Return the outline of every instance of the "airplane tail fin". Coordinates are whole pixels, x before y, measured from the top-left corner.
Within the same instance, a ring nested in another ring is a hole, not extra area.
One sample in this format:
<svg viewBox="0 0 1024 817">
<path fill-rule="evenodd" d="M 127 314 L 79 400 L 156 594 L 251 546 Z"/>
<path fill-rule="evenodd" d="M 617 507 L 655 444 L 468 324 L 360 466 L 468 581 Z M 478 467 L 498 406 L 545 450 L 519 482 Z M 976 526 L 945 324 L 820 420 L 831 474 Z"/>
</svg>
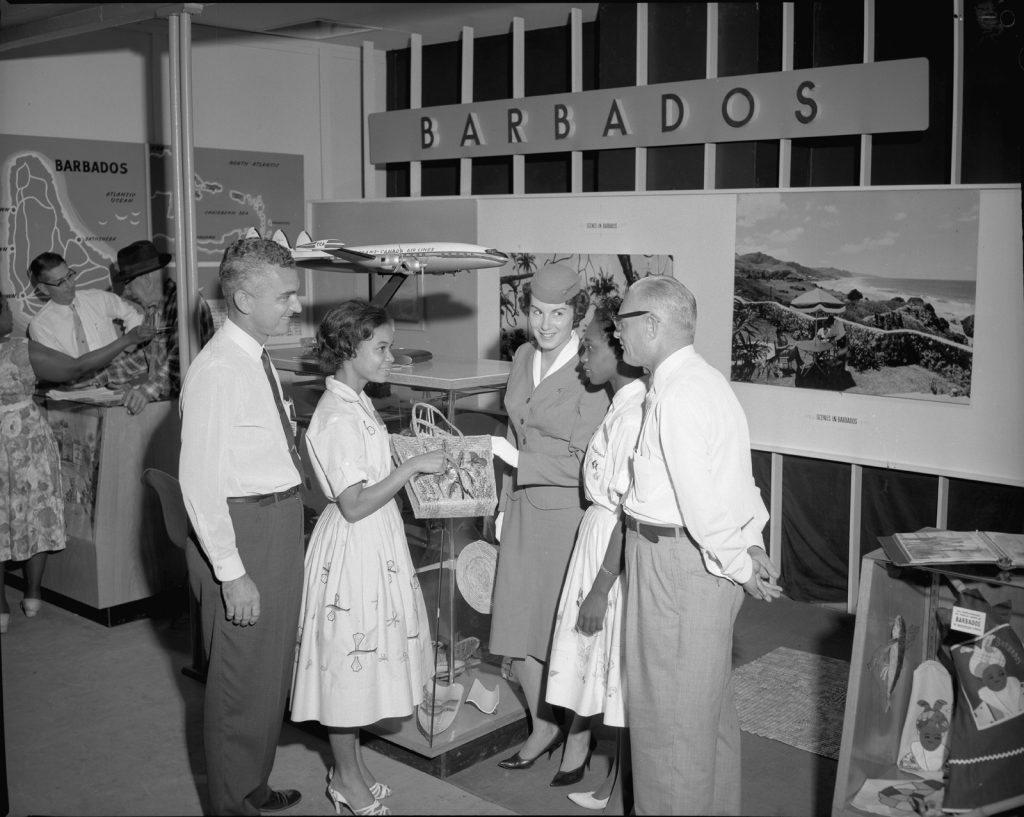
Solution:
<svg viewBox="0 0 1024 817">
<path fill-rule="evenodd" d="M 304 229 L 298 234 L 296 242 L 296 246 L 313 243 L 313 240 L 309 233 Z"/>
<path fill-rule="evenodd" d="M 254 227 L 249 227 L 242 238 L 246 238 L 244 239 L 260 238 L 262 237 L 258 229 Z"/>
<path fill-rule="evenodd" d="M 272 238 L 273 241 L 286 249 L 291 250 L 291 247 L 286 236 L 282 230 L 278 229 L 273 233 Z"/>
</svg>

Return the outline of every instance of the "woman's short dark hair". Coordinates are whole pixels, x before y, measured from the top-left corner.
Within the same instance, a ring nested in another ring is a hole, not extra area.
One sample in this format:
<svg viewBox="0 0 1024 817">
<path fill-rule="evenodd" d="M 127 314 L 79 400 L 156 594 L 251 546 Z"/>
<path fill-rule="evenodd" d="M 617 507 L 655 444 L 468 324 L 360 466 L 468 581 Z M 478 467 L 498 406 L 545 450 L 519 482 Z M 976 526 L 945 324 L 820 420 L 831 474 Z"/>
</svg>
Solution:
<svg viewBox="0 0 1024 817">
<path fill-rule="evenodd" d="M 322 368 L 326 371 L 336 371 L 343 361 L 354 358 L 360 343 L 371 338 L 375 330 L 380 326 L 391 323 L 392 319 L 382 307 L 370 303 L 364 299 L 355 299 L 345 302 L 329 311 L 318 326 L 316 353 Z"/>
<path fill-rule="evenodd" d="M 577 328 L 587 315 L 590 303 L 589 295 L 586 290 L 581 290 L 569 298 L 566 302 L 573 310 L 573 328 Z M 529 311 L 532 301 L 529 283 L 524 286 L 523 305 L 525 310 Z"/>
<path fill-rule="evenodd" d="M 613 312 L 604 307 L 598 307 L 595 311 L 591 322 L 602 329 L 606 342 L 613 352 L 616 359 L 621 362 L 623 359 L 623 348 L 620 340 L 615 335 L 615 328 L 612 320 Z"/>
</svg>

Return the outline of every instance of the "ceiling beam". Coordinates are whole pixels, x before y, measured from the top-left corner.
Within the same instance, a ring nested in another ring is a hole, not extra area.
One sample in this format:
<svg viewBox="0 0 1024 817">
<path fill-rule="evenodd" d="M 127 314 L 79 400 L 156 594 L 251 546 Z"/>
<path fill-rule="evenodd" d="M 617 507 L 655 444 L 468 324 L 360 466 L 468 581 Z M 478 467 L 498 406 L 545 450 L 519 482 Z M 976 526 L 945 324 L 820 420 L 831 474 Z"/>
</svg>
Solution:
<svg viewBox="0 0 1024 817">
<path fill-rule="evenodd" d="M 13 25 L 0 29 L 0 52 L 6 51 L 82 34 L 157 18 L 165 18 L 172 14 L 183 13 L 200 14 L 204 5 L 199 3 L 184 3 L 168 5 L 161 3 L 124 3 L 120 4 L 98 4 L 52 16 L 45 19 Z"/>
</svg>

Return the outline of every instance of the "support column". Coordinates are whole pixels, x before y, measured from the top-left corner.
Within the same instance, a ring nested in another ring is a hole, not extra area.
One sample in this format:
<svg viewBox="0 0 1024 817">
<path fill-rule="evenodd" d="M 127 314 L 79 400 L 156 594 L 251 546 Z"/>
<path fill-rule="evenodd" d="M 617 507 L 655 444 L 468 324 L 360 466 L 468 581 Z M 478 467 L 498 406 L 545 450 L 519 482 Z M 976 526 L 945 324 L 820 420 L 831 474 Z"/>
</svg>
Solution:
<svg viewBox="0 0 1024 817">
<path fill-rule="evenodd" d="M 189 365 L 200 349 L 198 330 L 198 305 L 199 301 L 196 244 L 193 117 L 192 103 L 191 40 L 191 15 L 203 10 L 200 4 L 186 4 L 181 11 L 169 16 L 169 53 L 173 173 L 173 192 L 175 227 L 175 253 L 177 276 L 178 326 L 181 378 L 185 377 Z"/>
</svg>

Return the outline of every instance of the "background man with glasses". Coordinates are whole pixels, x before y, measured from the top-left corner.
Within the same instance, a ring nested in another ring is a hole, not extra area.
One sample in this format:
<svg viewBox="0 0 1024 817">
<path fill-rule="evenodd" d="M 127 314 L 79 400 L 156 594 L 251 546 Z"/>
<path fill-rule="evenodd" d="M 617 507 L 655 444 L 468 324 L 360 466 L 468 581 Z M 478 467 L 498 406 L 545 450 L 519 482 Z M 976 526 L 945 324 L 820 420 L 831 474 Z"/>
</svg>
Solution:
<svg viewBox="0 0 1024 817">
<path fill-rule="evenodd" d="M 89 351 L 99 349 L 117 340 L 121 333 L 113 321 L 121 320 L 125 333 L 140 325 L 144 317 L 141 310 L 114 294 L 96 289 L 77 290 L 75 283 L 76 272 L 69 269 L 64 258 L 57 253 L 45 252 L 36 257 L 30 264 L 31 280 L 41 294 L 50 299 L 29 324 L 28 333 L 32 340 L 76 358 Z"/>
</svg>

